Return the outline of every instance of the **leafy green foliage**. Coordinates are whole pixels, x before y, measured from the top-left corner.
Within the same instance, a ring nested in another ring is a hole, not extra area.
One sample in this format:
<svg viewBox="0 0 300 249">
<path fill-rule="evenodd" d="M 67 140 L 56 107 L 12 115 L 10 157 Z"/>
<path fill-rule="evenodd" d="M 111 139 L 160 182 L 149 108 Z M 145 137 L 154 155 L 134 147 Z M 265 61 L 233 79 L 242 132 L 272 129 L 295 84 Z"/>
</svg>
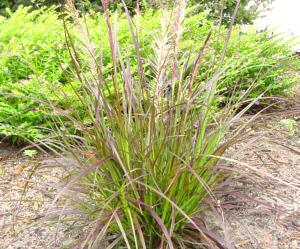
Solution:
<svg viewBox="0 0 300 249">
<path fill-rule="evenodd" d="M 56 99 L 59 106 L 61 104 L 68 108 L 68 101 L 62 96 L 56 96 L 55 91 L 58 85 L 62 85 L 69 77 L 67 71 L 62 69 L 59 64 L 69 66 L 69 58 L 66 50 L 64 44 L 63 30 L 61 22 L 55 14 L 53 9 L 43 9 L 36 11 L 29 12 L 29 8 L 20 8 L 18 11 L 12 14 L 7 18 L 2 18 L 0 25 L 1 34 L 0 39 L 0 50 L 1 54 L 0 63 L 1 67 L 0 74 L 0 92 L 1 96 L 0 105 L 0 133 L 5 136 L 9 136 L 13 141 L 28 139 L 34 140 L 41 137 L 41 130 L 36 126 L 43 126 L 50 128 L 47 124 L 47 118 L 50 114 L 50 109 L 42 103 L 50 99 Z"/>
<path fill-rule="evenodd" d="M 191 0 L 187 3 L 191 6 L 199 4 L 201 5 L 200 12 L 205 11 L 209 12 L 208 18 L 212 20 L 219 19 L 221 10 L 223 10 L 223 22 L 228 25 L 236 5 L 236 0 Z M 236 20 L 236 24 L 250 24 L 257 18 L 260 13 L 261 9 L 265 9 L 273 0 L 258 0 L 254 1 L 248 0 L 241 0 L 239 9 L 237 15 Z M 0 9 L 10 8 L 16 10 L 20 5 L 27 6 L 31 6 L 36 9 L 44 6 L 48 6 L 62 4 L 66 1 L 62 0 L 2 0 L 0 4 Z M 164 6 L 169 6 L 173 7 L 176 1 L 170 0 L 124 0 L 131 14 L 134 14 L 138 1 L 141 9 L 148 11 L 149 8 L 156 10 Z M 93 9 L 97 11 L 102 10 L 101 5 L 101 1 L 97 0 L 74 0 L 75 4 L 84 8 Z M 122 0 L 115 0 L 111 2 L 110 8 L 114 10 L 118 8 L 122 2 Z"/>
<path fill-rule="evenodd" d="M 28 150 L 24 150 L 23 154 L 24 156 L 31 157 L 31 158 L 36 156 L 38 153 L 38 151 L 34 149 L 26 149 Z"/>
<path fill-rule="evenodd" d="M 203 11 L 208 10 L 209 12 L 209 18 L 213 20 L 220 18 L 220 14 L 222 9 L 223 17 L 222 21 L 226 24 L 229 24 L 232 17 L 233 12 L 237 2 L 236 0 L 191 0 L 190 3 L 191 6 L 195 4 L 200 4 L 203 6 L 202 9 Z M 270 3 L 271 3 L 275 0 L 258 0 L 254 1 L 250 0 L 241 0 L 239 9 L 237 13 L 236 20 L 236 24 L 252 24 L 255 19 L 260 15 L 261 10 L 266 10 Z"/>
<path fill-rule="evenodd" d="M 0 55 L 0 92 L 1 96 L 0 105 L 0 133 L 14 141 L 19 141 L 40 139 L 52 125 L 51 117 L 54 115 L 49 107 L 49 100 L 55 100 L 57 105 L 66 111 L 83 108 L 81 103 L 72 99 L 73 94 L 69 82 L 76 81 L 72 75 L 71 62 L 66 47 L 62 22 L 54 8 L 31 11 L 29 8 L 21 8 L 14 13 L 9 13 L 9 18 L 0 17 Z M 249 98 L 256 97 L 264 92 L 268 95 L 282 94 L 283 90 L 289 88 L 295 80 L 292 71 L 299 66 L 299 62 L 290 56 L 290 42 L 283 42 L 280 37 L 272 36 L 270 32 L 257 33 L 250 30 L 244 32 L 239 26 L 235 26 L 232 33 L 232 37 L 228 46 L 224 63 L 228 68 L 218 84 L 219 97 L 215 104 L 220 105 L 232 100 L 236 101 L 243 92 L 247 90 L 255 79 L 256 84 Z M 194 14 L 199 7 L 189 8 L 184 24 L 180 47 L 181 51 L 198 53 L 200 45 L 207 34 L 211 29 L 214 35 L 209 45 L 214 52 L 206 54 L 197 74 L 196 80 L 200 82 L 205 79 L 205 75 L 215 69 L 211 61 L 220 58 L 226 32 L 225 26 L 220 31 L 220 38 L 218 38 L 216 29 L 204 13 Z M 102 48 L 103 75 L 107 77 L 113 65 L 107 36 L 104 18 L 93 13 L 85 17 L 89 31 L 89 35 L 95 46 L 96 61 L 99 61 Z M 138 25 L 139 35 L 140 53 L 143 58 L 149 58 L 156 33 L 159 27 L 163 11 L 148 10 L 141 16 L 136 16 L 132 18 Z M 135 50 L 127 23 L 126 16 L 119 11 L 118 18 L 118 40 L 120 44 L 121 53 L 127 54 L 133 72 L 137 72 L 138 68 Z M 69 24 L 69 31 L 74 34 L 74 39 L 83 57 L 87 55 L 87 51 L 83 44 L 85 40 L 82 36 L 82 32 L 75 26 Z M 151 61 L 144 62 L 146 79 L 150 81 L 154 76 L 151 70 Z M 94 62 L 89 61 L 82 67 L 88 71 L 89 65 Z M 194 62 L 190 61 L 186 69 L 191 69 Z M 65 90 L 63 94 L 56 91 L 61 87 Z M 80 88 L 78 81 L 75 85 Z"/>
</svg>

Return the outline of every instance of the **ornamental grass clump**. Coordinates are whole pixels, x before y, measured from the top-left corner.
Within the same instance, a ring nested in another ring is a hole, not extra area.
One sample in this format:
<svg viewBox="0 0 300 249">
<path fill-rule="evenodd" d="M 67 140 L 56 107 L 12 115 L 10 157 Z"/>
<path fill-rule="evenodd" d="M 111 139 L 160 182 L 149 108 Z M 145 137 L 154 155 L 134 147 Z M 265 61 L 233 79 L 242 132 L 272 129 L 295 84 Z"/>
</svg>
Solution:
<svg viewBox="0 0 300 249">
<path fill-rule="evenodd" d="M 77 97 L 82 104 L 82 110 L 71 110 L 65 117 L 75 126 L 78 133 L 70 135 L 62 128 L 65 122 L 58 120 L 57 132 L 60 140 L 42 143 L 68 158 L 68 170 L 72 174 L 69 179 L 59 191 L 54 201 L 67 200 L 59 213 L 62 217 L 69 216 L 75 220 L 79 212 L 84 234 L 77 242 L 74 248 L 178 248 L 227 247 L 204 227 L 201 218 L 201 213 L 207 206 L 205 199 L 209 199 L 215 206 L 219 203 L 213 192 L 214 188 L 226 178 L 228 174 L 223 168 L 225 162 L 221 160 L 226 150 L 240 138 L 245 126 L 229 128 L 252 104 L 251 100 L 246 108 L 241 110 L 240 105 L 246 106 L 241 96 L 240 102 L 233 105 L 228 104 L 220 110 L 215 104 L 217 84 L 226 70 L 222 66 L 237 8 L 233 14 L 232 23 L 225 38 L 225 44 L 222 55 L 210 60 L 215 71 L 199 77 L 198 73 L 203 58 L 208 51 L 214 55 L 210 42 L 212 34 L 208 33 L 198 54 L 186 54 L 179 50 L 186 4 L 184 0 L 180 0 L 174 12 L 165 11 L 161 23 L 161 29 L 155 32 L 155 41 L 153 45 L 153 53 L 147 58 L 141 58 L 138 34 L 139 27 L 138 16 L 132 20 L 124 3 L 124 9 L 127 15 L 129 28 L 132 36 L 132 45 L 135 49 L 136 67 L 132 68 L 127 54 L 122 54 L 118 40 L 117 14 L 109 13 L 108 1 L 102 1 L 106 26 L 101 32 L 108 32 L 112 62 L 109 75 L 103 75 L 103 55 L 96 50 L 89 38 L 89 32 L 81 21 L 71 0 L 65 6 L 82 38 L 75 41 L 66 28 L 65 33 L 74 71 L 81 86 L 80 89 L 73 87 Z M 145 75 L 145 66 L 152 74 Z M 90 70 L 82 70 L 83 64 Z M 65 205 L 72 206 L 71 212 Z M 250 90 L 245 92 L 245 97 Z"/>
</svg>

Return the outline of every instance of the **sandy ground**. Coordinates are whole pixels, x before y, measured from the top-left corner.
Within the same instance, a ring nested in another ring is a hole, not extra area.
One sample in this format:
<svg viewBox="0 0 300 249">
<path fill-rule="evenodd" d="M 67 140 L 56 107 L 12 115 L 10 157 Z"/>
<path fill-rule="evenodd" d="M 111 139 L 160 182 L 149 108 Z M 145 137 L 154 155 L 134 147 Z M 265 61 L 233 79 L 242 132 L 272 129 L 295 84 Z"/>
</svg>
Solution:
<svg viewBox="0 0 300 249">
<path fill-rule="evenodd" d="M 61 239 L 66 239 L 61 232 L 57 233 L 56 227 L 51 227 L 46 225 L 38 219 L 51 203 L 52 197 L 54 192 L 51 186 L 45 188 L 45 183 L 56 183 L 61 175 L 61 171 L 57 169 L 51 169 L 51 176 L 48 168 L 37 170 L 31 177 L 32 169 L 40 166 L 43 160 L 49 159 L 49 156 L 43 155 L 39 155 L 33 158 L 22 155 L 17 148 L 7 147 L 3 145 L 0 150 L 0 215 L 0 248 L 15 249 L 44 249 L 61 248 L 58 246 Z M 56 238 L 59 243 L 54 243 Z M 24 186 L 28 188 L 24 192 Z M 20 203 L 20 199 L 24 200 Z"/>
<path fill-rule="evenodd" d="M 244 163 L 243 165 L 232 163 L 238 173 L 234 174 L 235 181 L 222 189 L 221 203 L 223 210 L 223 222 L 218 222 L 212 213 L 208 212 L 205 219 L 208 227 L 213 230 L 220 231 L 221 227 L 226 226 L 228 231 L 225 235 L 228 247 L 248 249 L 296 249 L 300 248 L 300 156 L 300 118 L 294 115 L 286 117 L 288 112 L 280 112 L 282 113 L 261 119 L 262 127 L 254 130 L 247 140 L 237 145 L 228 152 L 236 159 Z M 18 149 L 0 145 L 0 249 L 60 249 L 62 242 L 67 243 L 76 236 L 76 232 L 72 234 L 62 225 L 48 226 L 36 218 L 50 206 L 54 193 L 51 183 L 56 183 L 63 172 L 58 168 L 43 168 L 42 161 L 52 159 L 48 156 L 40 154 L 32 158 L 23 155 Z M 30 177 L 33 168 L 39 166 L 39 170 Z M 24 187 L 28 183 L 28 190 L 24 193 Z M 44 183 L 48 183 L 47 188 Z M 24 200 L 21 204 L 20 199 Z"/>
<path fill-rule="evenodd" d="M 238 144 L 232 149 L 231 156 L 235 157 L 238 161 L 243 163 L 243 165 L 236 164 L 235 182 L 225 189 L 228 194 L 223 195 L 224 189 L 220 191 L 222 196 L 225 222 L 229 232 L 228 240 L 235 248 L 244 249 L 300 249 L 300 122 L 294 122 L 293 128 L 288 128 L 284 125 L 286 121 L 281 121 L 283 117 L 278 117 L 266 126 L 254 131 L 248 139 L 242 143 Z M 291 121 L 296 119 L 287 119 Z M 243 150 L 236 154 L 241 149 Z"/>
</svg>

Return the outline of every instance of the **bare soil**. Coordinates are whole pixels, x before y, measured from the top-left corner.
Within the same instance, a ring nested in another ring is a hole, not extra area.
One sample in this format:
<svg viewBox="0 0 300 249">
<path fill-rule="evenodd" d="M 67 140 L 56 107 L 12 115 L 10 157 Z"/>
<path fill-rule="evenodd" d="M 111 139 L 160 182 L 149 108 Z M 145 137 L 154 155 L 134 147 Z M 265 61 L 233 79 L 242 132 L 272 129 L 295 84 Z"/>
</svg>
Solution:
<svg viewBox="0 0 300 249">
<path fill-rule="evenodd" d="M 48 155 L 39 154 L 37 157 L 31 158 L 22 154 L 19 149 L 2 145 L 0 148 L 0 229 L 0 248 L 15 249 L 46 249 L 59 248 L 59 243 L 62 239 L 66 240 L 60 230 L 55 227 L 48 226 L 39 219 L 41 213 L 44 213 L 51 203 L 54 191 L 50 184 L 58 182 L 63 173 L 58 169 L 41 169 L 41 164 L 44 160 L 49 159 Z M 38 170 L 33 170 L 39 168 Z"/>
<path fill-rule="evenodd" d="M 247 140 L 237 144 L 230 152 L 229 158 L 233 158 L 242 163 L 232 163 L 236 168 L 236 172 L 230 182 L 229 185 L 220 190 L 222 200 L 220 204 L 223 209 L 223 218 L 218 220 L 214 219 L 216 213 L 206 212 L 206 225 L 212 230 L 219 232 L 227 241 L 228 248 L 247 249 L 300 249 L 300 123 L 298 117 L 287 117 L 283 114 L 274 117 L 266 123 L 261 120 L 264 125 L 257 130 L 253 130 Z M 284 119 L 294 123 L 293 127 L 287 128 Z M 224 231 L 224 227 L 227 231 L 227 235 Z"/>
<path fill-rule="evenodd" d="M 299 113 L 285 111 L 265 116 L 260 119 L 261 126 L 257 129 L 253 129 L 247 139 L 237 145 L 229 151 L 229 156 L 243 163 L 231 162 L 232 167 L 237 168 L 230 185 L 221 189 L 222 195 L 220 204 L 223 211 L 221 219 L 217 221 L 213 212 L 206 212 L 205 224 L 212 230 L 218 231 L 225 228 L 226 233 L 221 232 L 227 243 L 228 248 L 247 249 L 257 248 L 262 249 L 300 249 L 300 128 Z M 43 167 L 45 160 L 51 160 L 51 156 L 40 153 L 32 158 L 23 155 L 19 149 L 0 144 L 0 249 L 55 249 L 62 248 L 61 243 L 66 244 L 76 237 L 76 231 L 69 231 L 67 227 L 57 222 L 57 226 L 49 226 L 38 218 L 50 207 L 55 191 L 50 184 L 58 182 L 64 172 L 59 168 Z M 32 169 L 39 167 L 33 174 Z"/>
</svg>

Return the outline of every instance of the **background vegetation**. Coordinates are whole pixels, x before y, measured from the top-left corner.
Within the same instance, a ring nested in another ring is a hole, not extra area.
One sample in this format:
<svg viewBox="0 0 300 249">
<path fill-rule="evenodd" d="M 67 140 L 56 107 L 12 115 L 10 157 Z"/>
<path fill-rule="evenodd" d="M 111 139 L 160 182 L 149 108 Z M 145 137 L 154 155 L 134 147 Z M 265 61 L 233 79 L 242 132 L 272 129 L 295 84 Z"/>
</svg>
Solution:
<svg viewBox="0 0 300 249">
<path fill-rule="evenodd" d="M 190 0 L 188 2 L 189 6 L 193 6 L 201 3 L 201 12 L 205 11 L 209 13 L 207 17 L 212 20 L 218 19 L 220 15 L 221 8 L 224 14 L 223 19 L 224 23 L 229 24 L 233 11 L 235 7 L 235 0 Z M 273 0 L 258 0 L 254 1 L 248 0 L 242 0 L 237 15 L 236 19 L 236 23 L 241 24 L 251 24 L 253 20 L 257 18 L 261 10 L 266 8 Z M 64 0 L 2 0 L 0 4 L 0 11 L 5 12 L 4 8 L 9 8 L 15 11 L 20 5 L 33 7 L 34 9 L 39 8 L 43 6 L 49 6 L 61 4 L 65 2 Z M 168 5 L 172 7 L 177 1 L 167 0 L 160 1 L 158 0 L 124 0 L 130 12 L 133 13 L 136 8 L 138 2 L 141 9 L 149 9 L 147 8 L 157 9 Z M 96 0 L 78 0 L 74 1 L 77 6 L 83 7 L 88 9 L 92 8 L 95 10 L 100 10 L 101 6 L 100 1 Z M 112 9 L 116 9 L 120 5 L 122 1 L 120 0 L 113 0 L 111 6 Z"/>
<path fill-rule="evenodd" d="M 76 103 L 54 90 L 61 87 L 66 95 L 70 94 L 70 86 L 68 82 L 72 81 L 71 62 L 65 43 L 62 21 L 54 8 L 34 10 L 20 7 L 16 12 L 7 12 L 8 17 L 0 17 L 0 51 L 2 55 L 0 61 L 0 91 L 1 95 L 0 108 L 0 134 L 15 141 L 21 142 L 27 139 L 37 139 L 47 132 L 51 125 L 49 118 L 55 114 L 43 103 L 55 99 L 57 104 L 67 111 L 76 108 L 81 108 L 79 103 Z M 238 99 L 239 95 L 248 89 L 255 80 L 255 87 L 248 98 L 258 97 L 263 91 L 267 95 L 282 94 L 284 89 L 290 88 L 296 79 L 291 73 L 297 68 L 298 62 L 291 57 L 290 41 L 283 42 L 281 36 L 272 36 L 269 31 L 258 33 L 250 28 L 246 33 L 240 26 L 236 25 L 233 30 L 232 36 L 223 66 L 228 68 L 218 85 L 218 97 L 215 104 L 221 106 L 232 99 Z M 217 30 L 211 21 L 207 20 L 207 15 L 201 12 L 197 14 L 199 7 L 189 9 L 184 25 L 181 47 L 182 51 L 198 51 L 202 41 L 210 29 L 216 35 Z M 151 53 L 155 30 L 159 29 L 162 12 L 149 9 L 140 17 L 139 39 L 142 47 L 141 54 L 144 58 L 148 58 Z M 107 34 L 103 35 L 100 42 L 99 30 L 105 30 L 105 22 L 103 18 L 92 14 L 85 17 L 90 31 L 91 38 L 95 44 L 101 44 L 103 50 L 104 76 L 108 74 L 112 65 Z M 130 33 L 125 15 L 119 15 L 118 21 L 119 31 L 119 41 L 122 45 L 122 49 L 126 49 L 126 53 L 134 55 L 134 48 L 131 43 Z M 214 70 L 211 61 L 214 54 L 206 54 L 205 59 L 197 77 L 200 82 L 205 75 Z M 210 46 L 214 47 L 215 56 L 220 56 L 224 42 L 215 35 Z M 150 61 L 145 60 L 146 77 L 150 80 L 153 76 L 149 70 Z M 137 62 L 134 56 L 129 56 L 133 71 L 137 70 Z M 76 32 L 76 28 L 69 23 L 70 32 Z M 221 37 L 226 30 L 224 26 L 220 31 Z M 77 36 L 77 41 L 81 43 L 81 37 Z M 192 61 L 188 65 L 189 69 L 192 65 Z M 96 46 L 98 52 L 100 47 Z"/>
</svg>

